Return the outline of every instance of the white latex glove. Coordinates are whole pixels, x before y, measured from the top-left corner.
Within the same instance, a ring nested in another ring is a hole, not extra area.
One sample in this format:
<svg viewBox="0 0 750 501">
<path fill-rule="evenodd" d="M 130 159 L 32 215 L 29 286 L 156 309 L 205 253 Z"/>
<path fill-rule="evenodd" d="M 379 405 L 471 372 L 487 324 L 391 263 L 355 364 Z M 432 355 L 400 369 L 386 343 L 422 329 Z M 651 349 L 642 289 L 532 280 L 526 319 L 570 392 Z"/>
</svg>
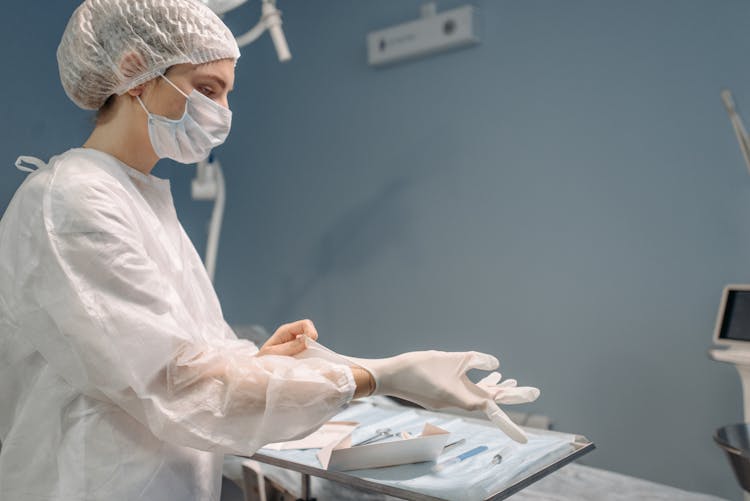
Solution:
<svg viewBox="0 0 750 501">
<path fill-rule="evenodd" d="M 540 393 L 539 389 L 532 387 L 518 387 L 516 379 L 508 379 L 500 383 L 502 376 L 499 372 L 493 372 L 477 383 L 478 386 L 488 392 L 496 403 L 507 404 L 518 404 L 532 402 L 536 400 Z"/>
<path fill-rule="evenodd" d="M 527 443 L 527 435 L 498 407 L 497 403 L 509 404 L 530 402 L 539 397 L 539 389 L 531 387 L 518 387 L 515 379 L 500 383 L 501 374 L 494 372 L 475 385 L 465 374 L 471 369 L 493 370 L 499 367 L 498 359 L 490 355 L 477 352 L 457 352 L 421 351 L 406 353 L 386 359 L 367 359 L 347 358 L 371 373 L 376 383 L 375 393 L 394 396 L 408 400 L 430 409 L 454 407 L 472 411 L 482 409 L 489 419 L 514 440 L 521 443 Z"/>
</svg>

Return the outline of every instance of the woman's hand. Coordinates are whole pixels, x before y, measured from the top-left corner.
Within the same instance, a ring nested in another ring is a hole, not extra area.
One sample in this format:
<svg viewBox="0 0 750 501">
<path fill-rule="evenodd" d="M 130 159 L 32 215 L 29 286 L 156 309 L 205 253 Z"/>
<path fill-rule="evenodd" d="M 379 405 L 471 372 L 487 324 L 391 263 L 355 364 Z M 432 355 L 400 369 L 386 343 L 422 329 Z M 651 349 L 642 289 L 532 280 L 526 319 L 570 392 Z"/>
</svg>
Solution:
<svg viewBox="0 0 750 501">
<path fill-rule="evenodd" d="M 293 356 L 305 350 L 306 345 L 302 336 L 306 336 L 313 340 L 317 340 L 318 334 L 313 322 L 309 319 L 305 319 L 280 326 L 275 332 L 263 345 L 260 349 L 258 355 L 270 355 Z"/>
</svg>

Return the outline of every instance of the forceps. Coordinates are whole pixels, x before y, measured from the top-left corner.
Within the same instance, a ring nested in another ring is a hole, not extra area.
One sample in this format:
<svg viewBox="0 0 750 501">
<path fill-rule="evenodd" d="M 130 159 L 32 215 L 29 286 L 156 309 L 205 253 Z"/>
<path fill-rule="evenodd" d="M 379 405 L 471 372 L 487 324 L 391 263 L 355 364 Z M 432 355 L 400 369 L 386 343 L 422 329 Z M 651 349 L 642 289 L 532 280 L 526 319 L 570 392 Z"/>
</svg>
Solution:
<svg viewBox="0 0 750 501">
<path fill-rule="evenodd" d="M 379 440 L 390 437 L 394 435 L 390 428 L 381 428 L 383 429 L 378 429 L 374 435 L 366 439 L 356 443 L 352 445 L 352 447 L 357 446 L 368 444 L 373 442 Z"/>
</svg>

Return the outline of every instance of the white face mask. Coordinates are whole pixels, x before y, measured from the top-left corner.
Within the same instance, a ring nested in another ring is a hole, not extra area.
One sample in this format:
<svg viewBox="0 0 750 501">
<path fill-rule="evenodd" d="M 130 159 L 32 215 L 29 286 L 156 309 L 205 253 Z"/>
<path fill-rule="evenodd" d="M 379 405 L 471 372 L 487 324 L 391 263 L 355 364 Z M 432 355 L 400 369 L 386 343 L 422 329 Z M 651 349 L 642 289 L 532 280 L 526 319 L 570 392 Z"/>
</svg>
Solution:
<svg viewBox="0 0 750 501">
<path fill-rule="evenodd" d="M 232 112 L 196 90 L 187 95 L 163 75 L 160 76 L 187 98 L 185 112 L 180 119 L 170 119 L 166 117 L 150 113 L 139 96 L 135 96 L 148 116 L 148 125 L 149 135 L 153 149 L 159 158 L 169 158 L 181 163 L 190 164 L 206 159 L 212 149 L 222 144 L 226 139 L 231 128 Z"/>
</svg>

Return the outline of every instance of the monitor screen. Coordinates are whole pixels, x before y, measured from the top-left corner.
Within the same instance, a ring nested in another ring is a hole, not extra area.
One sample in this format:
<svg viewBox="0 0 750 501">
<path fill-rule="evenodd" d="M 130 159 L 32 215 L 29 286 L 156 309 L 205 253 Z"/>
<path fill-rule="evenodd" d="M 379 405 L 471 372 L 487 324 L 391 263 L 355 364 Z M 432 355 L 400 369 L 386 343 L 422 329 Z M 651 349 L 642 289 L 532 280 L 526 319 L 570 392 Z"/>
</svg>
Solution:
<svg viewBox="0 0 750 501">
<path fill-rule="evenodd" d="M 719 334 L 720 339 L 743 341 L 750 341 L 750 291 L 740 290 L 730 290 L 728 294 Z"/>
</svg>

